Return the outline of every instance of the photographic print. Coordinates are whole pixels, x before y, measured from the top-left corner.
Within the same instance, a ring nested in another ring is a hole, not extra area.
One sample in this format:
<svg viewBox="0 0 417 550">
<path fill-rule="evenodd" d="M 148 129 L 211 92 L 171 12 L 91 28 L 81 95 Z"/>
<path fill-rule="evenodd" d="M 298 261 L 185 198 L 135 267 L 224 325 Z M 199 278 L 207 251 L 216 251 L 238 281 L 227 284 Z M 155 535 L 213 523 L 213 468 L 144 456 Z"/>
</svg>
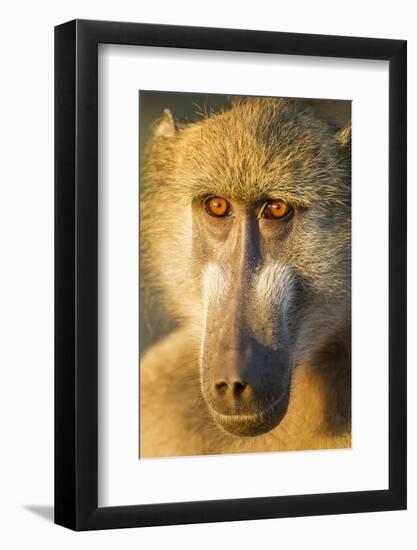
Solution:
<svg viewBox="0 0 417 550">
<path fill-rule="evenodd" d="M 102 21 L 74 20 L 55 27 L 55 445 L 54 522 L 76 531 L 382 511 L 407 509 L 406 262 L 407 42 L 400 40 Z"/>
<path fill-rule="evenodd" d="M 140 131 L 140 407 L 139 458 L 146 458 L 351 448 L 351 102 L 347 100 L 238 96 L 140 90 L 139 95 Z"/>
</svg>

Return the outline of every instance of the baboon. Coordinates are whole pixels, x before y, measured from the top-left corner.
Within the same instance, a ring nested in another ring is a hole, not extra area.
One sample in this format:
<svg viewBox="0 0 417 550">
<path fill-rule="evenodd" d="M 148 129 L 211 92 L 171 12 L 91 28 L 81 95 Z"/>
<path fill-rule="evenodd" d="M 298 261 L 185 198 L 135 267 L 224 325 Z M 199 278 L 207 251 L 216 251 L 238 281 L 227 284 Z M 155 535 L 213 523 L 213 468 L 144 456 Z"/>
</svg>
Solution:
<svg viewBox="0 0 417 550">
<path fill-rule="evenodd" d="M 140 457 L 151 457 L 340 448 L 351 446 L 351 397 L 350 392 L 351 244 L 350 125 L 340 128 L 322 116 L 307 102 L 295 99 L 247 98 L 233 100 L 231 107 L 189 123 L 179 121 L 166 109 L 151 139 L 146 168 L 147 185 L 141 196 L 141 258 L 144 301 L 147 293 L 164 308 L 159 318 L 175 320 L 170 332 L 143 352 L 141 359 L 140 382 Z"/>
</svg>

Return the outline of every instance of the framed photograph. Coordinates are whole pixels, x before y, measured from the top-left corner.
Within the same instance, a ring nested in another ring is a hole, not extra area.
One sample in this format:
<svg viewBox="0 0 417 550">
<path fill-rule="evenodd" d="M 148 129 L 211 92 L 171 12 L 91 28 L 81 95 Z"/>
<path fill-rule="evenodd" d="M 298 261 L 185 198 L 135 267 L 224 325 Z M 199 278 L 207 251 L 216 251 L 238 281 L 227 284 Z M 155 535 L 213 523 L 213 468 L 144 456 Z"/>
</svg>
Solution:
<svg viewBox="0 0 417 550">
<path fill-rule="evenodd" d="M 76 20 L 55 28 L 55 523 L 76 530 L 84 530 L 406 509 L 406 41 L 394 40 Z"/>
</svg>

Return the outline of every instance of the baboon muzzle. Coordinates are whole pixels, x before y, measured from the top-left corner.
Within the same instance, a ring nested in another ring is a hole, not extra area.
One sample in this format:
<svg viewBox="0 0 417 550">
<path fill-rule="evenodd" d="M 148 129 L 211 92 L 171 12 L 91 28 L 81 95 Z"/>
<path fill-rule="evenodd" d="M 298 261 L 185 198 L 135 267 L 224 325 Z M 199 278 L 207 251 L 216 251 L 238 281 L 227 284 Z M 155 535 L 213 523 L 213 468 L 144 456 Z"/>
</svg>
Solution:
<svg viewBox="0 0 417 550">
<path fill-rule="evenodd" d="M 224 430 L 235 435 L 244 436 L 253 436 L 267 432 L 279 424 L 287 410 L 289 394 L 290 366 L 289 353 L 281 350 L 273 350 L 263 345 L 253 338 L 244 333 L 232 336 L 230 332 L 223 327 L 218 338 L 213 332 L 207 332 L 202 357 L 202 376 L 203 394 L 213 417 Z"/>
<path fill-rule="evenodd" d="M 288 351 L 288 329 L 281 300 L 273 298 L 276 293 L 290 295 L 290 287 L 285 292 L 280 288 L 287 284 L 288 271 L 277 262 L 268 263 L 263 246 L 266 237 L 261 235 L 260 220 L 249 207 L 235 205 L 235 218 L 223 241 L 215 246 L 216 260 L 211 262 L 204 272 L 203 288 L 205 320 L 201 359 L 203 394 L 213 417 L 227 432 L 242 436 L 253 436 L 269 431 L 281 421 L 287 409 L 290 377 L 290 355 Z M 273 280 L 275 292 L 268 292 Z"/>
</svg>

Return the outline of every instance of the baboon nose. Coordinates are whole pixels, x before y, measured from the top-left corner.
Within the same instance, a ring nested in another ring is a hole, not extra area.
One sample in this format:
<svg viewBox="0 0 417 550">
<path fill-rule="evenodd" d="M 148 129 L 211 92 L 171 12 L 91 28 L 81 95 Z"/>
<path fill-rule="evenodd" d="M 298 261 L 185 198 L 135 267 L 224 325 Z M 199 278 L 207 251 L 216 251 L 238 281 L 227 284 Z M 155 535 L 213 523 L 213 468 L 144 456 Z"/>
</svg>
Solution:
<svg viewBox="0 0 417 550">
<path fill-rule="evenodd" d="M 214 385 L 215 394 L 220 398 L 222 397 L 229 398 L 248 398 L 252 396 L 252 387 L 246 382 L 240 379 L 226 380 L 222 379 L 217 381 Z"/>
</svg>

